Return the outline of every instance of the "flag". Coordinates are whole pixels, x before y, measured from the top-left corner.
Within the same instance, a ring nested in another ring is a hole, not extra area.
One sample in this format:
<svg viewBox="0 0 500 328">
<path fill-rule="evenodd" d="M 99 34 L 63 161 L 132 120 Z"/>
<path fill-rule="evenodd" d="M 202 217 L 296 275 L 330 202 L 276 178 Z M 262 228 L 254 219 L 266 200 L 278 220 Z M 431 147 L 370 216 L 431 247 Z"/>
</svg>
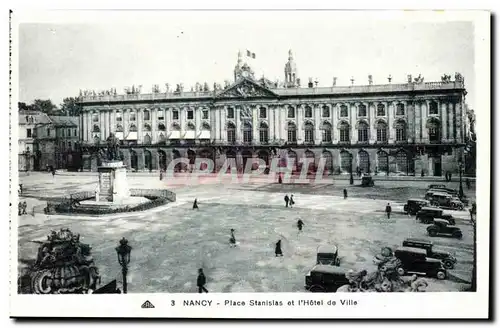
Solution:
<svg viewBox="0 0 500 328">
<path fill-rule="evenodd" d="M 247 50 L 247 57 L 249 57 L 255 59 L 256 57 L 255 53 L 251 52 L 252 51 Z"/>
</svg>

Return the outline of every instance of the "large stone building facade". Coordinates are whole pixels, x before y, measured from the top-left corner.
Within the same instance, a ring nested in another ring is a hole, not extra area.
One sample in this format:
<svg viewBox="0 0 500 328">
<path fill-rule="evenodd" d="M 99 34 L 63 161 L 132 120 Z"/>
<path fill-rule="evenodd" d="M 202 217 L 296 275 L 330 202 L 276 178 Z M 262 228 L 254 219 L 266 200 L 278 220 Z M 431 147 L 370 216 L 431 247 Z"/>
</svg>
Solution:
<svg viewBox="0 0 500 328">
<path fill-rule="evenodd" d="M 154 86 L 151 94 L 142 94 L 138 89 L 128 90 L 122 95 L 116 94 L 116 90 L 98 93 L 86 92 L 79 98 L 82 108 L 80 137 L 84 145 L 83 170 L 96 170 L 100 160 L 99 153 L 110 133 L 122 141 L 121 154 L 126 165 L 133 170 L 152 170 L 165 169 L 173 159 L 181 157 L 189 158 L 191 164 L 200 157 L 213 159 L 216 163 L 215 171 L 220 169 L 226 159 L 233 158 L 240 170 L 246 168 L 249 159 L 259 158 L 268 163 L 275 157 L 299 160 L 306 157 L 314 160 L 316 167 L 322 158 L 327 173 L 338 174 L 359 171 L 375 174 L 429 175 L 440 176 L 446 171 L 456 172 L 462 159 L 468 127 L 466 123 L 465 100 L 466 91 L 463 78 L 458 72 L 454 78 L 445 75 L 439 82 L 424 82 L 422 77 L 414 78 L 408 75 L 408 82 L 401 84 L 390 83 L 375 85 L 369 76 L 367 85 L 355 85 L 353 79 L 351 86 L 337 86 L 335 77 L 332 87 L 318 87 L 311 79 L 306 87 L 301 87 L 293 57 L 290 50 L 283 82 L 272 82 L 264 78 L 256 79 L 250 66 L 243 62 L 240 54 L 234 72 L 234 83 L 228 83 L 223 87 L 215 83 L 213 88 L 200 84 L 187 93 L 181 83 L 172 91 L 167 84 L 165 92 Z"/>
</svg>

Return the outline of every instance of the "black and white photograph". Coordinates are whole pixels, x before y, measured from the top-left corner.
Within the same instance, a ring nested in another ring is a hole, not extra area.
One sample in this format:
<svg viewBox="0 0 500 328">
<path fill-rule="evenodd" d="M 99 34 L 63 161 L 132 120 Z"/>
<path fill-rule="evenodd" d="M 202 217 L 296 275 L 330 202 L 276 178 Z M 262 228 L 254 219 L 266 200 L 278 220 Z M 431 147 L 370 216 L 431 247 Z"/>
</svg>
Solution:
<svg viewBox="0 0 500 328">
<path fill-rule="evenodd" d="M 28 316 L 219 317 L 263 317 L 440 317 L 487 316 L 489 287 L 490 169 L 490 13 L 478 11 L 224 11 L 59 11 L 25 12 L 12 11 L 11 56 L 11 256 L 10 269 L 12 316 Z M 82 314 L 77 312 L 67 299 L 81 304 Z"/>
</svg>

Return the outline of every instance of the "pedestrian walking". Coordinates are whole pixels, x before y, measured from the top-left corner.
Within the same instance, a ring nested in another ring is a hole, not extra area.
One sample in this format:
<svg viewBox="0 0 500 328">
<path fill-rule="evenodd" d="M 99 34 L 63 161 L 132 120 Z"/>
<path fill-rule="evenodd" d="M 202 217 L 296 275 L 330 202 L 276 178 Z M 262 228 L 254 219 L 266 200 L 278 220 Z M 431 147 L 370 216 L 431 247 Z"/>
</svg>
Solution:
<svg viewBox="0 0 500 328">
<path fill-rule="evenodd" d="M 277 240 L 279 241 L 276 243 L 275 251 L 275 255 L 276 257 L 280 256 L 284 256 L 283 255 L 281 247 L 281 240 Z"/>
<path fill-rule="evenodd" d="M 347 199 L 348 195 L 348 193 L 346 189 L 343 190 L 344 198 L 345 199 Z"/>
<path fill-rule="evenodd" d="M 18 204 L 18 214 L 19 216 L 22 215 L 22 210 L 23 204 L 24 203 L 20 202 Z"/>
<path fill-rule="evenodd" d="M 469 178 L 465 178 L 467 179 L 465 180 L 467 189 L 470 189 L 471 187 L 471 182 Z"/>
<path fill-rule="evenodd" d="M 303 221 L 300 219 L 299 219 L 297 223 L 297 226 L 300 233 L 302 230 L 302 228 L 304 225 Z"/>
<path fill-rule="evenodd" d="M 236 245 L 236 239 L 234 234 L 235 230 L 233 229 L 231 229 L 231 236 L 229 240 L 231 247 L 235 247 Z"/>
<path fill-rule="evenodd" d="M 19 184 L 19 195 L 22 195 L 23 191 L 23 185 L 21 184 Z"/>
<path fill-rule="evenodd" d="M 290 199 L 288 195 L 285 195 L 284 199 L 285 203 L 285 206 L 288 207 Z"/>
<path fill-rule="evenodd" d="M 281 184 L 282 184 L 282 176 L 283 175 L 279 174 L 278 179 L 278 183 Z"/>
<path fill-rule="evenodd" d="M 160 173 L 159 178 L 161 182 L 163 179 L 163 170 L 160 170 Z"/>
<path fill-rule="evenodd" d="M 390 214 L 391 216 L 392 209 L 389 202 L 388 204 L 387 202 L 387 205 L 385 211 L 387 215 L 387 218 L 390 219 Z"/>
<path fill-rule="evenodd" d="M 205 286 L 206 282 L 206 278 L 205 276 L 202 268 L 201 267 L 198 271 L 197 284 L 199 292 L 200 293 L 204 293 L 202 292 L 208 293 L 208 291 Z"/>
<path fill-rule="evenodd" d="M 197 198 L 195 198 L 193 205 L 193 209 L 199 209 L 198 206 Z"/>
<path fill-rule="evenodd" d="M 292 206 L 293 208 L 293 206 L 295 203 L 293 197 L 293 193 L 290 197 L 289 203 L 291 208 Z"/>
<path fill-rule="evenodd" d="M 52 167 L 51 172 L 53 177 L 55 177 L 55 169 L 53 168 Z"/>
</svg>

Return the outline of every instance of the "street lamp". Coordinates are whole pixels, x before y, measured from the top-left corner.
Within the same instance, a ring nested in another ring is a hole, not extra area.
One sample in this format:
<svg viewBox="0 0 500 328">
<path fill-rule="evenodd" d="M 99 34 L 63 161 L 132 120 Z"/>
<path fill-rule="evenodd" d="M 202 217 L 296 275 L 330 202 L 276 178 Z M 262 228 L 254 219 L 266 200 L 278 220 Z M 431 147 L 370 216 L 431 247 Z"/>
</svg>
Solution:
<svg viewBox="0 0 500 328">
<path fill-rule="evenodd" d="M 464 194 L 462 182 L 462 176 L 463 164 L 461 160 L 459 163 L 459 196 L 460 200 L 461 199 L 464 197 Z"/>
<path fill-rule="evenodd" d="M 115 248 L 115 249 L 117 253 L 118 261 L 122 269 L 123 289 L 123 293 L 127 294 L 127 279 L 128 265 L 130 262 L 130 255 L 132 248 L 132 247 L 128 245 L 128 240 L 124 238 L 122 238 L 119 242 L 119 246 Z"/>
</svg>

